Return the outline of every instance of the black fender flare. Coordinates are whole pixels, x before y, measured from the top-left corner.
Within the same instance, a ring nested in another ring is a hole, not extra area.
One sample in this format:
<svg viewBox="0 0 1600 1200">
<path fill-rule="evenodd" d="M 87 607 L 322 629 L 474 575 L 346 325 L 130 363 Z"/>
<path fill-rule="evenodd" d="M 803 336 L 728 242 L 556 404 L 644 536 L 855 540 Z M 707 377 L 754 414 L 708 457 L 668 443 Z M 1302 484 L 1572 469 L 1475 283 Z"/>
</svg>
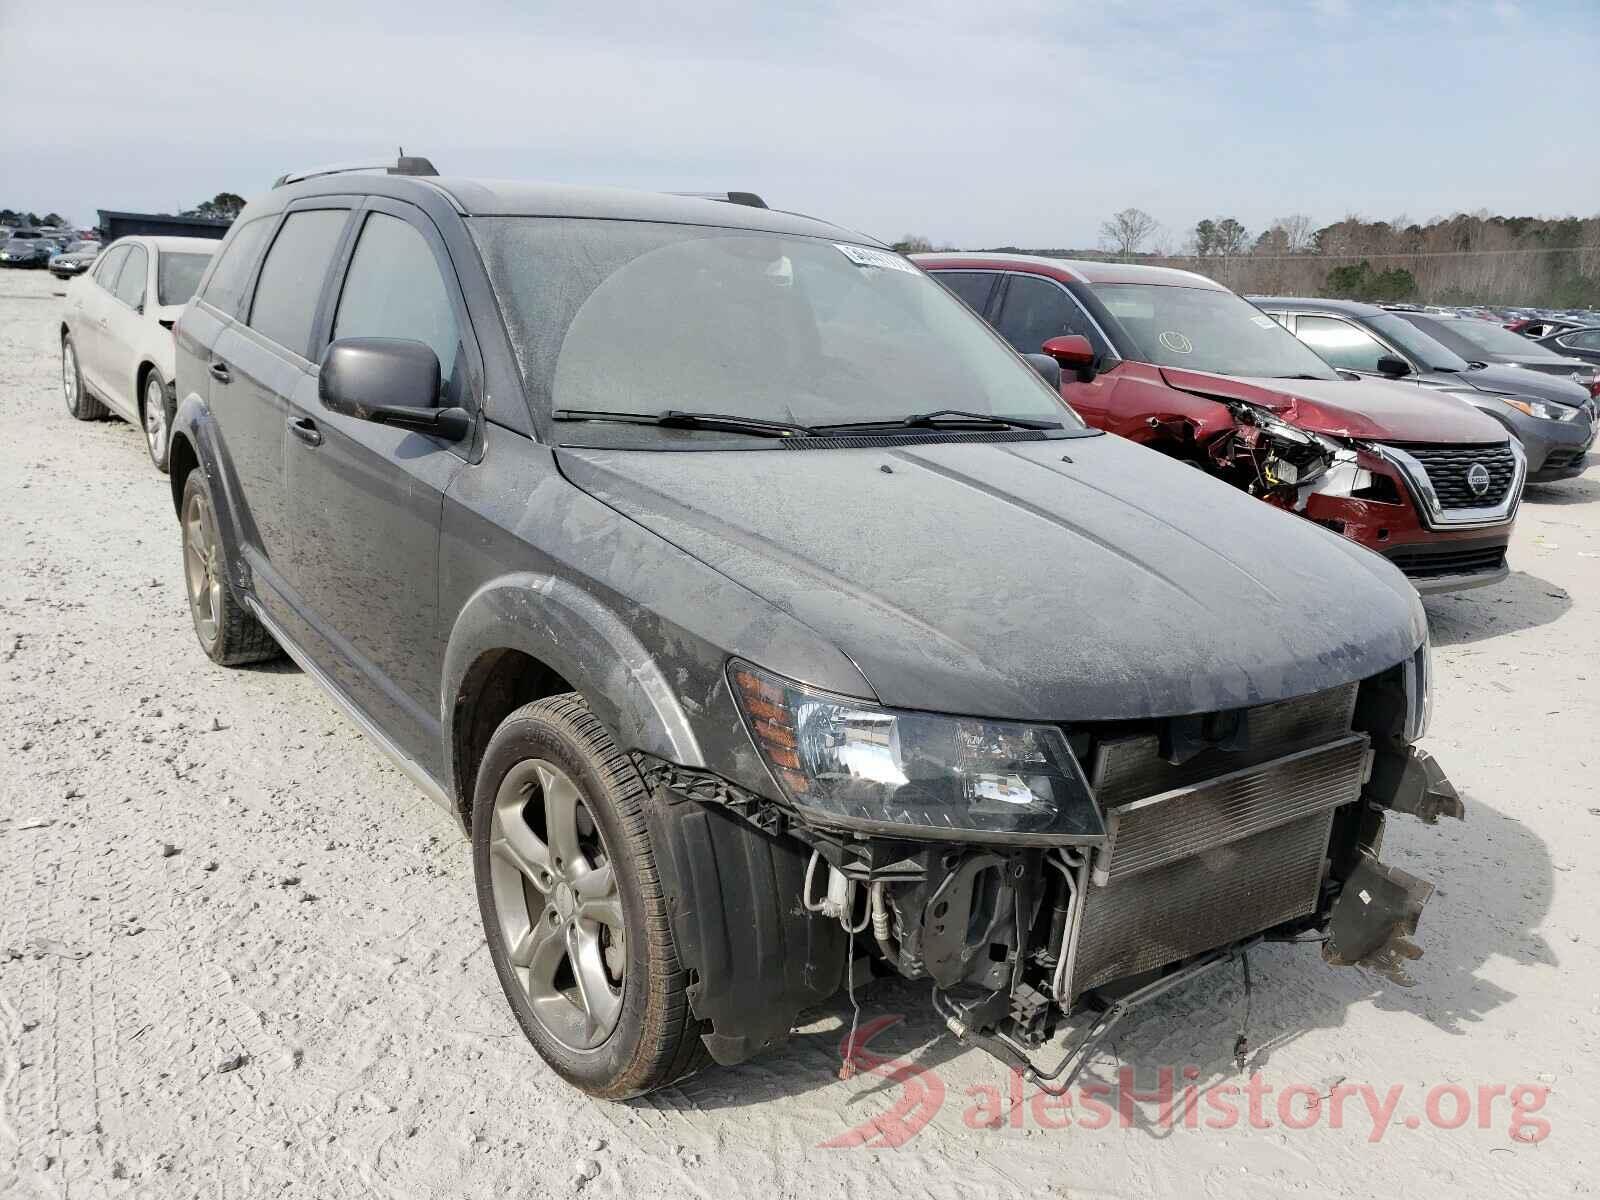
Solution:
<svg viewBox="0 0 1600 1200">
<path fill-rule="evenodd" d="M 625 749 L 637 749 L 692 768 L 707 765 L 693 724 L 664 670 L 620 615 L 572 582 L 553 575 L 517 571 L 487 581 L 470 597 L 456 618 L 446 648 L 441 679 L 441 728 L 453 732 L 469 670 L 485 654 L 510 650 L 524 653 L 551 668 L 585 697 L 592 710 Z M 447 778 L 457 779 L 457 738 L 447 738 Z"/>
<path fill-rule="evenodd" d="M 178 443 L 182 441 L 194 455 L 197 470 L 202 472 L 207 482 L 217 523 L 217 531 L 226 567 L 225 578 L 236 600 L 243 604 L 250 589 L 250 572 L 242 550 L 246 543 L 240 484 L 227 459 L 213 415 L 201 396 L 191 392 L 177 403 L 169 443 L 169 461 L 175 460 Z M 170 479 L 175 513 L 181 522 L 182 493 L 188 476 L 173 472 Z"/>
</svg>

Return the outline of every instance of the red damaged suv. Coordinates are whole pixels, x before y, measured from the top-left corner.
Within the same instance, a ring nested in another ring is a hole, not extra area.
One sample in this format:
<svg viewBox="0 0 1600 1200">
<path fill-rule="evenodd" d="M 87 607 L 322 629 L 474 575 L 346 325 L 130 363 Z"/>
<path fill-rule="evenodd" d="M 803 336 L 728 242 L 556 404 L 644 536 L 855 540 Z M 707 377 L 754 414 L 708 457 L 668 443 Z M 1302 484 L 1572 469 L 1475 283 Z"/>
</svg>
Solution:
<svg viewBox="0 0 1600 1200">
<path fill-rule="evenodd" d="M 1525 478 L 1525 455 L 1500 424 L 1456 399 L 1334 369 L 1260 310 L 1210 279 L 1186 271 L 1109 263 L 981 253 L 916 255 L 915 261 L 981 315 L 1021 354 L 1048 354 L 1063 366 L 1062 395 L 1089 424 L 1185 459 L 1279 507 L 1298 513 L 1388 557 L 1425 594 L 1495 583 L 1507 575 L 1506 549 Z"/>
</svg>

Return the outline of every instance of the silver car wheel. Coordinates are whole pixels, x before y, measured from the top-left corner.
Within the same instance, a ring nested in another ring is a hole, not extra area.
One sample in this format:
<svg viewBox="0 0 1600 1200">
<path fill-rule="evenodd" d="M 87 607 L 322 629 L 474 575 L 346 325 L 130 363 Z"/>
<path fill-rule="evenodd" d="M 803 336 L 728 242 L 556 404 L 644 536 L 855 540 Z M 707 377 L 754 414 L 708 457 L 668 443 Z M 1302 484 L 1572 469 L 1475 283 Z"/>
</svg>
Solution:
<svg viewBox="0 0 1600 1200">
<path fill-rule="evenodd" d="M 216 644 L 223 603 L 220 557 L 213 516 L 203 491 L 196 491 L 191 497 L 183 516 L 184 561 L 186 585 L 199 636 L 208 648 Z"/>
<path fill-rule="evenodd" d="M 75 411 L 77 404 L 78 379 L 75 349 L 70 339 L 64 339 L 62 359 L 62 385 L 64 398 L 70 411 Z"/>
<path fill-rule="evenodd" d="M 578 787 L 562 769 L 544 759 L 529 759 L 516 763 L 502 780 L 496 796 L 490 831 L 490 865 L 495 911 L 512 970 L 540 1024 L 560 1043 L 572 1050 L 590 1050 L 604 1043 L 615 1029 L 621 1012 L 626 954 L 624 913 L 608 851 Z"/>
<path fill-rule="evenodd" d="M 165 410 L 165 389 L 159 377 L 153 371 L 147 378 L 145 390 L 144 417 L 144 428 L 151 456 L 158 464 L 164 461 L 167 447 L 167 418 Z"/>
</svg>

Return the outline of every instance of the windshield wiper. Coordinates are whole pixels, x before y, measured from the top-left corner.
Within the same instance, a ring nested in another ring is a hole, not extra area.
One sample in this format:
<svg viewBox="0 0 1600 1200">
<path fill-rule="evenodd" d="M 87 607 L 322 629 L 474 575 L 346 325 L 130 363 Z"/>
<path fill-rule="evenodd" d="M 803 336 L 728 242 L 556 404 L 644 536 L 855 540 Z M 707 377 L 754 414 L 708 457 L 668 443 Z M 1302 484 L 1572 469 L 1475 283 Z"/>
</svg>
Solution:
<svg viewBox="0 0 1600 1200">
<path fill-rule="evenodd" d="M 592 421 L 635 424 L 658 427 L 713 430 L 769 437 L 813 436 L 817 432 L 812 426 L 733 414 L 703 413 L 672 410 L 657 414 L 560 408 L 553 411 L 553 419 L 561 421 Z"/>
<path fill-rule="evenodd" d="M 1276 379 L 1299 380 L 1322 380 L 1326 381 L 1324 377 L 1308 373 L 1297 373 L 1295 374 L 1283 375 L 1272 377 Z"/>
<path fill-rule="evenodd" d="M 969 425 L 974 423 L 990 427 L 1035 430 L 1063 429 L 1061 422 L 1044 419 L 1012 417 L 950 409 L 923 413 L 915 413 L 899 418 L 876 421 L 850 422 L 816 426 L 818 430 L 835 431 L 846 429 L 866 429 L 892 427 L 915 428 L 937 428 L 948 425 Z"/>
</svg>

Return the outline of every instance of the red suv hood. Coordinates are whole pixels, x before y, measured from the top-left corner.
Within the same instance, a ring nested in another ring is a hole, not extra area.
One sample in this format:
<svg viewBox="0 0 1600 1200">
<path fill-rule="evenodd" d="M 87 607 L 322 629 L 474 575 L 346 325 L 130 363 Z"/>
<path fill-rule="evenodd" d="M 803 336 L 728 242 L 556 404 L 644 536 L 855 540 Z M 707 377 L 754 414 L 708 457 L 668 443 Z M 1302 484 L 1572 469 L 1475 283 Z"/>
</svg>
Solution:
<svg viewBox="0 0 1600 1200">
<path fill-rule="evenodd" d="M 1376 441 L 1410 443 L 1491 444 L 1508 440 L 1503 426 L 1461 400 L 1413 385 L 1362 377 L 1358 380 L 1307 380 L 1249 379 L 1162 367 L 1160 372 L 1168 386 L 1204 396 L 1246 402 L 1271 411 L 1296 426 L 1321 434 Z"/>
</svg>

